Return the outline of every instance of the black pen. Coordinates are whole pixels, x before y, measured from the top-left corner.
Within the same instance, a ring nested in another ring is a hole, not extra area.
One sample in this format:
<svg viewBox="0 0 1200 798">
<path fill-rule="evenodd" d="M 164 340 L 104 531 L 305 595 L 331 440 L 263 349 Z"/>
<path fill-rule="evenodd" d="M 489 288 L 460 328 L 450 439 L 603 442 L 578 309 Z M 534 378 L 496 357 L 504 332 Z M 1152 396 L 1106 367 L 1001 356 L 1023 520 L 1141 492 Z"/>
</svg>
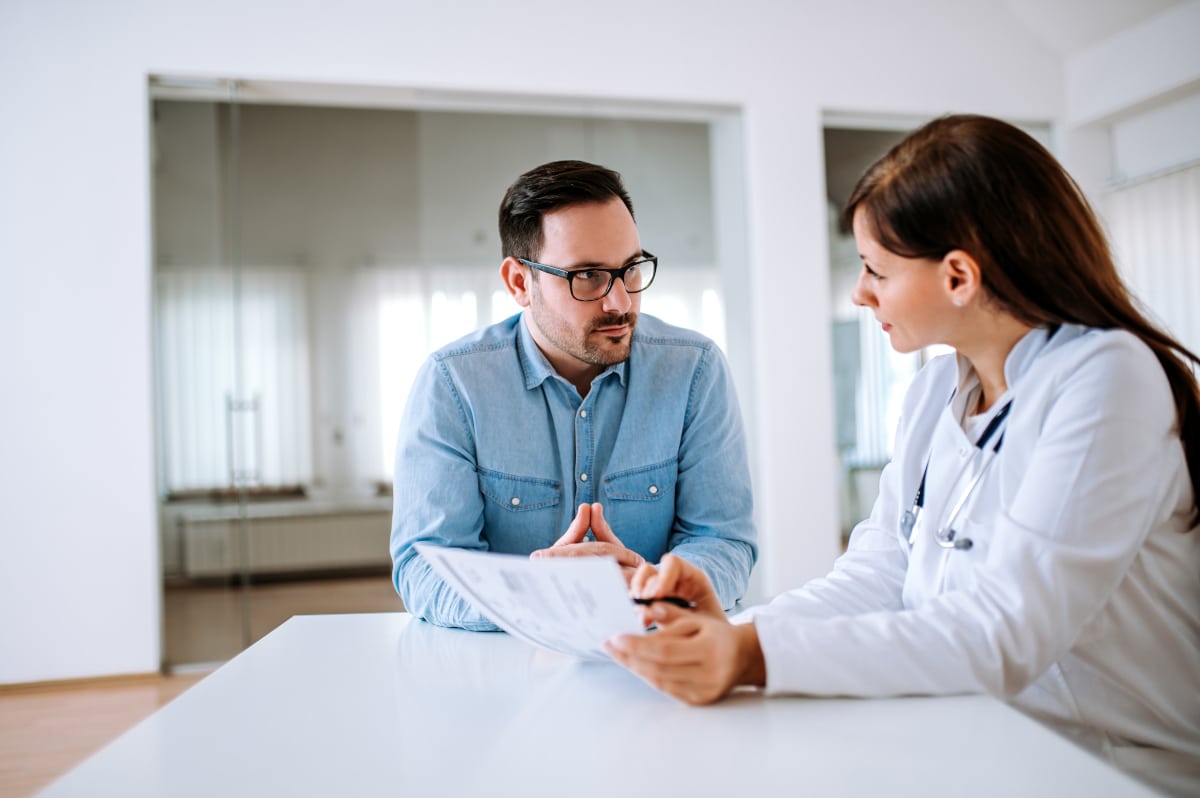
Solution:
<svg viewBox="0 0 1200 798">
<path fill-rule="evenodd" d="M 641 605 L 649 605 L 658 602 L 663 602 L 671 604 L 678 607 L 688 609 L 696 607 L 696 603 L 677 596 L 660 596 L 662 597 L 640 598 L 633 598 L 633 603 Z"/>
</svg>

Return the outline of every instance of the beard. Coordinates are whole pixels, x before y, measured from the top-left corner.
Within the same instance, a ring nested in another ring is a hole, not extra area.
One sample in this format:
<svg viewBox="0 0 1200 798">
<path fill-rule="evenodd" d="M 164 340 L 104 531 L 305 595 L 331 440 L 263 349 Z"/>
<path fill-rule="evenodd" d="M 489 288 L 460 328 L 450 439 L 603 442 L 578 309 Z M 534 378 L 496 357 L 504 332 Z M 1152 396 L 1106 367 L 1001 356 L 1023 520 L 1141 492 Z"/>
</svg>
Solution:
<svg viewBox="0 0 1200 798">
<path fill-rule="evenodd" d="M 529 309 L 533 321 L 546 339 L 556 350 L 581 362 L 598 367 L 606 367 L 625 361 L 629 357 L 632 337 L 638 318 L 638 312 L 632 311 L 622 314 L 607 314 L 589 320 L 584 328 L 580 329 L 577 322 L 571 322 L 554 312 L 550 306 L 540 301 L 535 292 L 535 298 Z M 629 324 L 629 332 L 619 336 L 609 336 L 599 332 L 602 328 Z"/>
<path fill-rule="evenodd" d="M 593 320 L 582 338 L 582 355 L 578 357 L 593 365 L 607 366 L 622 362 L 629 357 L 632 335 L 638 320 L 638 312 L 629 312 L 624 314 L 615 314 Z M 608 336 L 598 332 L 601 328 L 628 325 L 630 331 L 620 336 Z"/>
</svg>

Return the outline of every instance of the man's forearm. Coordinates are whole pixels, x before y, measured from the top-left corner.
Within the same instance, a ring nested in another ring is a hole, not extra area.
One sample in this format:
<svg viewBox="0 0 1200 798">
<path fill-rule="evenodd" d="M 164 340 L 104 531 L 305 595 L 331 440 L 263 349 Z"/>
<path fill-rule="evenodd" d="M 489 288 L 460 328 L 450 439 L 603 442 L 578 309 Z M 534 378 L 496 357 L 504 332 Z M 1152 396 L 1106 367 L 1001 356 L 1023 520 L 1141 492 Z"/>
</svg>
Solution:
<svg viewBox="0 0 1200 798">
<path fill-rule="evenodd" d="M 396 570 L 396 586 L 408 612 L 430 623 L 440 626 L 460 628 L 476 631 L 498 631 L 499 627 L 447 584 L 418 554 L 415 554 Z"/>
</svg>

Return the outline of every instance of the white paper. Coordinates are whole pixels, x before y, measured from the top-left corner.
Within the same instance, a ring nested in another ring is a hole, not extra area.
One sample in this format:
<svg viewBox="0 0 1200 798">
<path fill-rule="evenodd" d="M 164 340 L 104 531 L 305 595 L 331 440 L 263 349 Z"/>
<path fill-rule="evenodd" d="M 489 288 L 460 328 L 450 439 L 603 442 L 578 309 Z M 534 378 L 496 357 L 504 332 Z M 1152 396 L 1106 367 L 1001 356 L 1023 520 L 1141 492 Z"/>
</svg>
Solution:
<svg viewBox="0 0 1200 798">
<path fill-rule="evenodd" d="M 501 628 L 516 637 L 548 649 L 588 659 L 610 659 L 602 647 L 603 641 L 616 634 L 641 634 L 644 630 L 616 560 L 606 557 L 540 558 L 442 547 L 417 542 L 416 549 L 444 580 Z"/>
</svg>

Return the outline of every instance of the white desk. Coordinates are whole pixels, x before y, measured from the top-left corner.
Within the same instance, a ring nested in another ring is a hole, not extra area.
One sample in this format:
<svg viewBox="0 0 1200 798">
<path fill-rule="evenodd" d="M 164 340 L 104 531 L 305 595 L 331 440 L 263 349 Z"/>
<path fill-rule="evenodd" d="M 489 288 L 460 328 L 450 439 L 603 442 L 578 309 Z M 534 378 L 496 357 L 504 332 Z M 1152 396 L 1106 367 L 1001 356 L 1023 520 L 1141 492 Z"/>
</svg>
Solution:
<svg viewBox="0 0 1200 798">
<path fill-rule="evenodd" d="M 535 649 L 505 635 L 437 629 L 402 614 L 296 616 L 49 787 L 44 796 L 378 796 L 471 795 L 640 796 L 921 796 L 1151 796 L 1149 790 L 993 698 L 979 696 L 888 700 L 765 699 L 756 693 L 740 693 L 712 707 L 693 708 L 664 696 L 613 664 L 585 663 Z"/>
</svg>

